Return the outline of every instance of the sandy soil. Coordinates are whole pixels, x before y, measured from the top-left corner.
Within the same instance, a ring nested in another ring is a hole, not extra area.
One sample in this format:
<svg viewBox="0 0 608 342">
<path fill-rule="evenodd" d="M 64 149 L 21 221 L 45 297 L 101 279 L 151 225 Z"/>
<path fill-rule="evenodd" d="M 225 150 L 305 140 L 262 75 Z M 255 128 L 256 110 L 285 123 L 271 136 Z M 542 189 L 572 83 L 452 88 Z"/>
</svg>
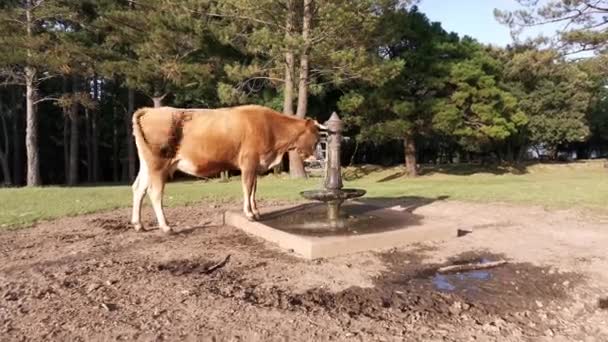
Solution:
<svg viewBox="0 0 608 342">
<path fill-rule="evenodd" d="M 450 201 L 420 202 L 404 199 L 400 203 L 422 218 L 421 224 L 449 221 L 456 227 L 474 232 L 452 240 L 315 261 L 302 260 L 230 227 L 222 226 L 222 212 L 228 208 L 239 208 L 239 203 L 217 203 L 170 209 L 166 212 L 179 233 L 166 237 L 156 230 L 137 233 L 125 226 L 129 209 L 40 223 L 31 229 L 0 232 L 0 341 L 86 341 L 105 340 L 144 341 L 180 340 L 193 341 L 501 341 L 608 341 L 608 219 L 577 211 L 546 211 L 541 208 L 493 204 L 473 204 Z M 481 260 L 506 259 L 508 264 L 490 270 L 438 276 L 436 270 L 441 266 Z M 149 225 L 154 220 L 148 208 L 144 216 Z"/>
</svg>

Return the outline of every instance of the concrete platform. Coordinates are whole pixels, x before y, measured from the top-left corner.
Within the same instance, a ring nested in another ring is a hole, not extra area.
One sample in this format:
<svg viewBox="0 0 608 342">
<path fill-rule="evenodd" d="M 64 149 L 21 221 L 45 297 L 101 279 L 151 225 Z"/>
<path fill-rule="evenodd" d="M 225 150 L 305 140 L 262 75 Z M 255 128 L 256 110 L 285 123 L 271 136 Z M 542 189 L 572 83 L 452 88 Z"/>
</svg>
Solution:
<svg viewBox="0 0 608 342">
<path fill-rule="evenodd" d="M 325 222 L 326 208 L 322 203 L 313 203 L 296 206 L 264 209 L 261 221 L 254 222 L 248 221 L 241 211 L 229 211 L 225 213 L 224 220 L 225 224 L 238 228 L 249 234 L 259 237 L 273 243 L 306 259 L 326 258 L 365 251 L 389 248 L 433 240 L 441 240 L 458 237 L 462 234 L 450 223 L 428 225 L 423 222 L 423 218 L 399 206 L 384 206 L 377 203 L 371 204 L 355 201 L 343 204 L 343 227 L 333 229 Z"/>
</svg>

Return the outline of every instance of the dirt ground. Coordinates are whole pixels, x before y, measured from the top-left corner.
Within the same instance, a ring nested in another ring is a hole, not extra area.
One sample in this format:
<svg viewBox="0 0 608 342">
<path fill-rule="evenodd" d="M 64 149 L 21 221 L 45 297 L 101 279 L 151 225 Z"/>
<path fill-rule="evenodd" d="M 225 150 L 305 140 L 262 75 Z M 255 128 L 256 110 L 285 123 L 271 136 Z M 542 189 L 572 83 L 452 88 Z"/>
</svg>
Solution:
<svg viewBox="0 0 608 342">
<path fill-rule="evenodd" d="M 179 233 L 167 237 L 155 229 L 138 233 L 126 227 L 130 209 L 51 221 L 31 228 L 0 233 L 0 340 L 5 341 L 177 341 L 544 341 L 608 341 L 608 218 L 573 210 L 549 212 L 541 208 L 494 204 L 475 204 L 447 201 L 418 203 L 404 198 L 401 204 L 423 218 L 421 224 L 451 221 L 456 229 L 473 230 L 472 234 L 444 241 L 314 261 L 303 260 L 222 224 L 222 211 L 241 206 L 237 203 L 216 203 L 169 209 L 166 214 Z M 437 267 L 480 260 L 508 260 L 507 264 L 488 270 L 438 276 Z M 149 225 L 154 221 L 148 207 L 144 216 Z"/>
</svg>

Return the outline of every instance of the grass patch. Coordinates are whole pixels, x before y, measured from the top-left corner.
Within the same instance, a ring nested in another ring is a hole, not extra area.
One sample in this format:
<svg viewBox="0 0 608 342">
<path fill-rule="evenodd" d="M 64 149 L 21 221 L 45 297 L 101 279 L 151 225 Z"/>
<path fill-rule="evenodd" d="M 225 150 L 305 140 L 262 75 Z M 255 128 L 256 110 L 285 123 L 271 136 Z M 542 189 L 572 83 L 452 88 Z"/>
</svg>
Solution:
<svg viewBox="0 0 608 342">
<path fill-rule="evenodd" d="M 562 165 L 537 165 L 514 171 L 464 172 L 460 169 L 457 173 L 439 168 L 416 179 L 404 178 L 402 168 L 349 168 L 344 170 L 345 186 L 367 189 L 367 197 L 380 197 L 393 198 L 414 196 L 432 198 L 446 195 L 449 199 L 479 202 L 504 202 L 540 205 L 550 208 L 578 207 L 604 210 L 608 201 L 608 171 L 599 163 L 577 163 Z M 131 206 L 131 190 L 129 186 L 15 188 L 0 189 L 0 227 L 16 227 L 28 225 L 37 221 Z M 192 181 L 168 183 L 164 202 L 168 206 L 178 206 L 213 199 L 231 199 L 242 201 L 240 180 L 234 178 L 230 183 Z M 272 176 L 260 178 L 258 189 L 258 198 L 292 200 L 301 199 L 299 191 L 321 187 L 323 179 L 317 178 L 296 181 Z M 144 205 L 149 205 L 147 198 Z"/>
</svg>

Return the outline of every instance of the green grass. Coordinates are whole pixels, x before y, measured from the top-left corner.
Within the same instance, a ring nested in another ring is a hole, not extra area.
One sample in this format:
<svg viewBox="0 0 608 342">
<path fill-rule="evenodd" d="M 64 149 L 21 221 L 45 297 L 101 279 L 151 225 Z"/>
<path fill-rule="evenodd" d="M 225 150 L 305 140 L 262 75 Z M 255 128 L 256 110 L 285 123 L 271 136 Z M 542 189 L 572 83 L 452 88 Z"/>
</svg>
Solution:
<svg viewBox="0 0 608 342">
<path fill-rule="evenodd" d="M 391 198 L 411 196 L 433 198 L 446 195 L 449 199 L 479 202 L 503 202 L 540 205 L 550 208 L 578 207 L 592 209 L 605 209 L 608 202 L 608 171 L 597 162 L 562 165 L 539 165 L 528 167 L 523 174 L 512 173 L 507 169 L 493 169 L 488 172 L 470 168 L 434 169 L 439 171 L 414 179 L 399 177 L 402 172 L 402 168 L 379 169 L 367 168 L 345 169 L 345 187 L 355 187 L 367 189 L 367 197 L 387 197 Z M 131 206 L 131 195 L 130 186 L 96 186 L 69 188 L 64 187 L 18 188 L 0 189 L 0 227 L 21 227 L 37 221 L 66 216 L 70 216 Z M 241 188 L 239 179 L 234 179 L 230 183 L 189 181 L 168 183 L 165 199 L 166 206 L 184 205 L 210 199 L 234 199 L 241 202 Z M 298 181 L 271 176 L 259 179 L 258 198 L 295 200 L 300 198 L 299 191 L 320 187 L 322 180 L 318 178 Z"/>
</svg>

